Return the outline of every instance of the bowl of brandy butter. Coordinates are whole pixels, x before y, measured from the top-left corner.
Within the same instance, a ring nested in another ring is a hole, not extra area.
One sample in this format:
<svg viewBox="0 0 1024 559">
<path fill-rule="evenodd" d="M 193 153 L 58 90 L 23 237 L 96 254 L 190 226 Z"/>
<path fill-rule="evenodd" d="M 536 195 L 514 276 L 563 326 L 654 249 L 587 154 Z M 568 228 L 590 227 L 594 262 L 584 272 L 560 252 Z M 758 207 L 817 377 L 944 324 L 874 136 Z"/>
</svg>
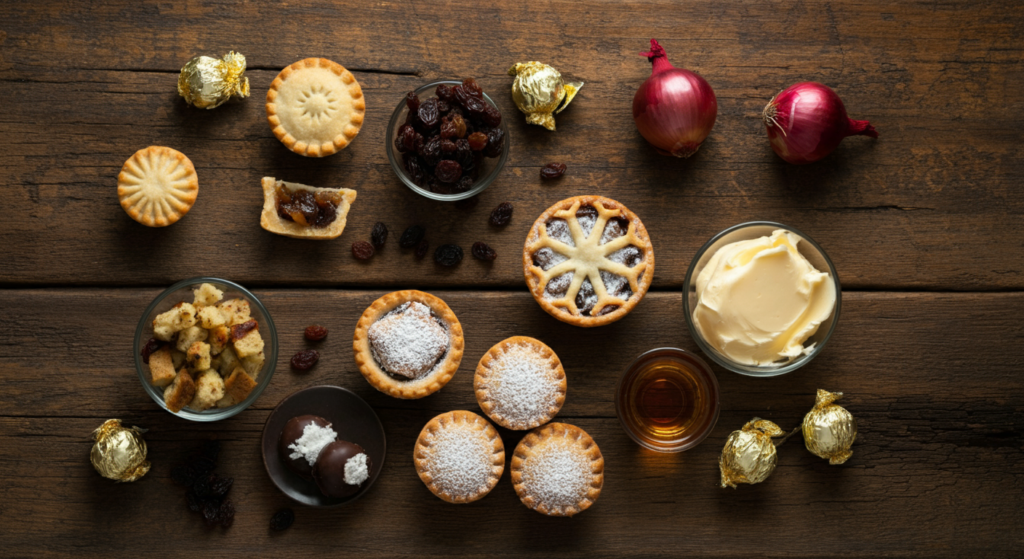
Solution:
<svg viewBox="0 0 1024 559">
<path fill-rule="evenodd" d="M 693 353 L 678 348 L 657 348 L 641 354 L 627 369 L 619 381 L 616 393 L 616 412 L 624 429 L 631 438 L 642 447 L 659 452 L 670 453 L 685 451 L 699 444 L 709 435 L 717 422 L 720 410 L 718 380 L 705 361 Z"/>
</svg>

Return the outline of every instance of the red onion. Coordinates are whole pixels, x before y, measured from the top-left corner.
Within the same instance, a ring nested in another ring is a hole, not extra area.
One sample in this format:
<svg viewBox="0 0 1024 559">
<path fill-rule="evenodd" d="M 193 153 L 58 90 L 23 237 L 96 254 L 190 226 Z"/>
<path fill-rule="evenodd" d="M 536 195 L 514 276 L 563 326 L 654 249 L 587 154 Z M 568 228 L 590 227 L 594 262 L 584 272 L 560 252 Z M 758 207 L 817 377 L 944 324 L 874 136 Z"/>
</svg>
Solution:
<svg viewBox="0 0 1024 559">
<path fill-rule="evenodd" d="M 652 75 L 642 84 L 635 94 L 632 107 L 634 120 L 641 135 L 661 153 L 683 158 L 693 155 L 711 131 L 717 117 L 717 101 L 711 86 L 699 75 L 688 70 L 673 67 L 667 59 L 665 51 L 655 39 L 651 39 L 651 51 L 642 53 L 653 65 Z"/>
<path fill-rule="evenodd" d="M 803 164 L 820 160 L 833 151 L 846 136 L 863 135 L 878 138 L 878 133 L 868 121 L 851 120 L 847 115 L 843 102 L 833 90 L 822 84 L 814 82 L 802 82 L 791 86 L 778 94 L 764 107 L 763 116 L 772 148 L 781 158 L 790 163 Z"/>
</svg>

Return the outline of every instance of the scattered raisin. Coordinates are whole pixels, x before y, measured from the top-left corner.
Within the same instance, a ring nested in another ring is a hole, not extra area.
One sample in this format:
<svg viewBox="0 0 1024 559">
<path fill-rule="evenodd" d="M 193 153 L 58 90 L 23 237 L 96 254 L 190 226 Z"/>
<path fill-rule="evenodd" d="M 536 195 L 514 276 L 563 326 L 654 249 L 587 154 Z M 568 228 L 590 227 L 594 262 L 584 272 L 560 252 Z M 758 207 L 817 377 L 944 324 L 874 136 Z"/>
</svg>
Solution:
<svg viewBox="0 0 1024 559">
<path fill-rule="evenodd" d="M 230 499 L 225 499 L 221 504 L 219 510 L 219 517 L 220 523 L 223 528 L 230 528 L 233 524 L 235 513 L 235 507 Z"/>
<path fill-rule="evenodd" d="M 508 224 L 511 219 L 513 211 L 513 206 L 510 202 L 505 202 L 498 205 L 491 213 L 489 221 L 492 226 L 502 227 Z"/>
<path fill-rule="evenodd" d="M 209 487 L 209 495 L 217 497 L 222 497 L 228 493 L 233 484 L 233 478 L 229 477 L 221 477 L 211 474 L 215 477 L 211 481 Z"/>
<path fill-rule="evenodd" d="M 374 255 L 374 248 L 369 242 L 363 241 L 357 241 L 352 244 L 352 253 L 355 258 L 361 260 L 369 260 Z"/>
<path fill-rule="evenodd" d="M 435 170 L 435 175 L 439 181 L 450 184 L 457 182 L 462 174 L 462 168 L 460 164 L 453 160 L 441 160 L 438 164 Z"/>
<path fill-rule="evenodd" d="M 400 237 L 399 244 L 401 248 L 411 248 L 415 247 L 423 240 L 425 233 L 425 228 L 415 225 L 407 228 Z"/>
<path fill-rule="evenodd" d="M 458 209 L 467 211 L 472 209 L 476 207 L 479 203 L 479 196 L 473 196 L 468 198 L 460 200 L 455 203 L 455 207 Z M 469 177 L 464 176 L 460 181 L 460 185 L 463 180 L 469 179 L 473 180 Z"/>
<path fill-rule="evenodd" d="M 317 362 L 319 358 L 319 352 L 315 350 L 310 349 L 306 350 L 300 351 L 293 356 L 291 360 L 291 367 L 300 371 L 306 371 L 313 367 Z"/>
<path fill-rule="evenodd" d="M 544 166 L 540 171 L 540 177 L 545 180 L 550 180 L 559 178 L 563 176 L 567 168 L 564 163 L 554 162 L 556 163 L 550 163 Z"/>
<path fill-rule="evenodd" d="M 289 508 L 285 508 L 276 512 L 272 517 L 270 521 L 270 529 L 276 531 L 282 531 L 288 529 L 293 524 L 295 517 L 293 510 Z"/>
<path fill-rule="evenodd" d="M 389 231 L 385 224 L 381 222 L 376 222 L 371 231 L 371 243 L 375 249 L 379 249 L 383 247 L 388 236 Z"/>
<path fill-rule="evenodd" d="M 417 245 L 415 251 L 415 255 L 417 259 L 421 259 L 425 257 L 429 249 L 429 243 L 426 239 L 422 239 Z"/>
<path fill-rule="evenodd" d="M 497 254 L 490 246 L 482 242 L 476 242 L 472 245 L 471 252 L 472 256 L 477 259 L 487 261 L 492 261 L 496 259 Z"/>
<path fill-rule="evenodd" d="M 411 91 L 406 94 L 405 99 L 406 104 L 410 112 L 417 112 L 421 104 L 420 100 L 415 91 Z"/>
<path fill-rule="evenodd" d="M 149 365 L 149 359 L 152 354 L 162 348 L 166 343 L 153 338 L 150 338 L 143 347 L 140 352 L 143 362 Z"/>
<path fill-rule="evenodd" d="M 463 260 L 463 249 L 457 245 L 449 244 L 439 246 L 434 252 L 434 259 L 437 264 L 447 267 L 455 267 Z"/>
<path fill-rule="evenodd" d="M 253 318 L 243 323 L 231 326 L 230 331 L 230 340 L 233 342 L 237 341 L 243 338 L 253 330 L 258 330 L 258 324 Z"/>
<path fill-rule="evenodd" d="M 202 511 L 203 522 L 206 527 L 211 528 L 219 524 L 221 519 L 220 514 L 220 504 L 212 500 L 203 502 Z"/>
<path fill-rule="evenodd" d="M 486 134 L 479 132 L 471 133 L 468 138 L 470 148 L 474 151 L 480 151 L 486 149 L 488 142 L 488 137 Z"/>
<path fill-rule="evenodd" d="M 304 330 L 304 337 L 310 341 L 318 341 L 323 340 L 327 336 L 328 332 L 327 328 L 317 325 L 311 325 Z"/>
</svg>

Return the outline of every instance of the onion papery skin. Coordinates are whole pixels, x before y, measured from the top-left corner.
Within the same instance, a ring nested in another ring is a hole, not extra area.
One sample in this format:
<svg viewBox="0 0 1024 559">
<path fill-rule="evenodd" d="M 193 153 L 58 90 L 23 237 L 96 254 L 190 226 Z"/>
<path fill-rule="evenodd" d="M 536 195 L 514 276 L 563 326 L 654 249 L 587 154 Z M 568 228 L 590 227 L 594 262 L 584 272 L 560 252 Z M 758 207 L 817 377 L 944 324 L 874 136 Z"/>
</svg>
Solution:
<svg viewBox="0 0 1024 559">
<path fill-rule="evenodd" d="M 763 112 L 763 118 L 771 146 L 777 155 L 787 162 L 795 164 L 806 164 L 820 160 L 834 151 L 846 136 L 863 135 L 878 138 L 878 133 L 868 121 L 853 120 L 848 117 L 843 102 L 835 92 L 825 85 L 814 82 L 801 82 L 788 87 L 773 98 L 766 106 Z"/>
</svg>

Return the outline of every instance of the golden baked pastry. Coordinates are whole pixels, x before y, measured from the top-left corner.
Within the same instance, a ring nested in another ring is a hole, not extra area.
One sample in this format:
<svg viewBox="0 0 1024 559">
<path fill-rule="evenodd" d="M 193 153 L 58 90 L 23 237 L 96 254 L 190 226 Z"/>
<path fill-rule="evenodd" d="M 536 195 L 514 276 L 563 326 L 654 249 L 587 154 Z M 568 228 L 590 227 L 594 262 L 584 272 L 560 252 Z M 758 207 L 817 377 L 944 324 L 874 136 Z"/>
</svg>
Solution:
<svg viewBox="0 0 1024 559">
<path fill-rule="evenodd" d="M 572 516 L 592 506 L 601 493 L 604 477 L 604 461 L 598 446 L 584 430 L 572 425 L 561 423 L 552 423 L 528 433 L 516 447 L 511 463 L 511 477 L 516 493 L 527 507 L 550 516 Z"/>
<path fill-rule="evenodd" d="M 118 178 L 118 195 L 122 208 L 133 220 L 150 227 L 162 227 L 175 223 L 191 209 L 198 195 L 198 179 L 192 162 L 183 154 L 171 148 L 160 146 L 152 146 L 136 151 L 124 164 Z"/>
<path fill-rule="evenodd" d="M 261 183 L 264 195 L 264 204 L 261 216 L 261 227 L 270 232 L 292 238 L 326 240 L 337 238 L 343 233 L 347 220 L 347 214 L 357 196 L 356 191 L 343 188 L 320 188 L 278 180 L 273 177 L 263 177 Z M 292 206 L 299 196 L 309 196 L 301 193 L 309 193 L 314 213 L 307 220 L 307 215 Z"/>
<path fill-rule="evenodd" d="M 266 110 L 268 121 L 276 137 L 296 154 L 312 157 L 324 157 L 345 148 L 359 133 L 364 119 L 365 103 L 360 85 L 351 73 L 338 63 L 322 58 L 308 58 L 292 64 L 281 71 L 272 83 L 267 94 Z"/>
<path fill-rule="evenodd" d="M 502 440 L 493 426 L 481 416 L 468 411 L 452 411 L 434 417 L 421 431 L 414 449 L 414 461 L 418 475 L 431 492 L 449 503 L 466 503 L 478 500 L 490 492 L 500 479 L 504 468 L 504 448 Z"/>
<path fill-rule="evenodd" d="M 478 403 L 487 416 L 496 423 L 508 429 L 519 430 L 531 429 L 548 422 L 559 412 L 565 400 L 567 384 L 565 372 L 556 354 L 547 345 L 533 338 L 522 336 L 515 336 L 502 341 L 492 347 L 481 359 L 477 367 L 474 379 L 474 388 Z"/>
<path fill-rule="evenodd" d="M 430 294 L 413 290 L 390 293 L 378 299 L 363 312 L 354 334 L 354 352 L 357 365 L 368 382 L 380 391 L 397 398 L 408 399 L 421 398 L 439 390 L 452 378 L 460 364 L 464 347 L 463 333 L 459 321 L 444 301 Z"/>
<path fill-rule="evenodd" d="M 577 196 L 559 202 L 549 208 L 535 221 L 527 237 L 523 253 L 524 272 L 528 288 L 544 310 L 561 321 L 578 326 L 591 327 L 612 323 L 628 314 L 645 295 L 653 279 L 654 267 L 653 247 L 646 230 L 638 217 L 619 202 L 599 196 Z"/>
</svg>

